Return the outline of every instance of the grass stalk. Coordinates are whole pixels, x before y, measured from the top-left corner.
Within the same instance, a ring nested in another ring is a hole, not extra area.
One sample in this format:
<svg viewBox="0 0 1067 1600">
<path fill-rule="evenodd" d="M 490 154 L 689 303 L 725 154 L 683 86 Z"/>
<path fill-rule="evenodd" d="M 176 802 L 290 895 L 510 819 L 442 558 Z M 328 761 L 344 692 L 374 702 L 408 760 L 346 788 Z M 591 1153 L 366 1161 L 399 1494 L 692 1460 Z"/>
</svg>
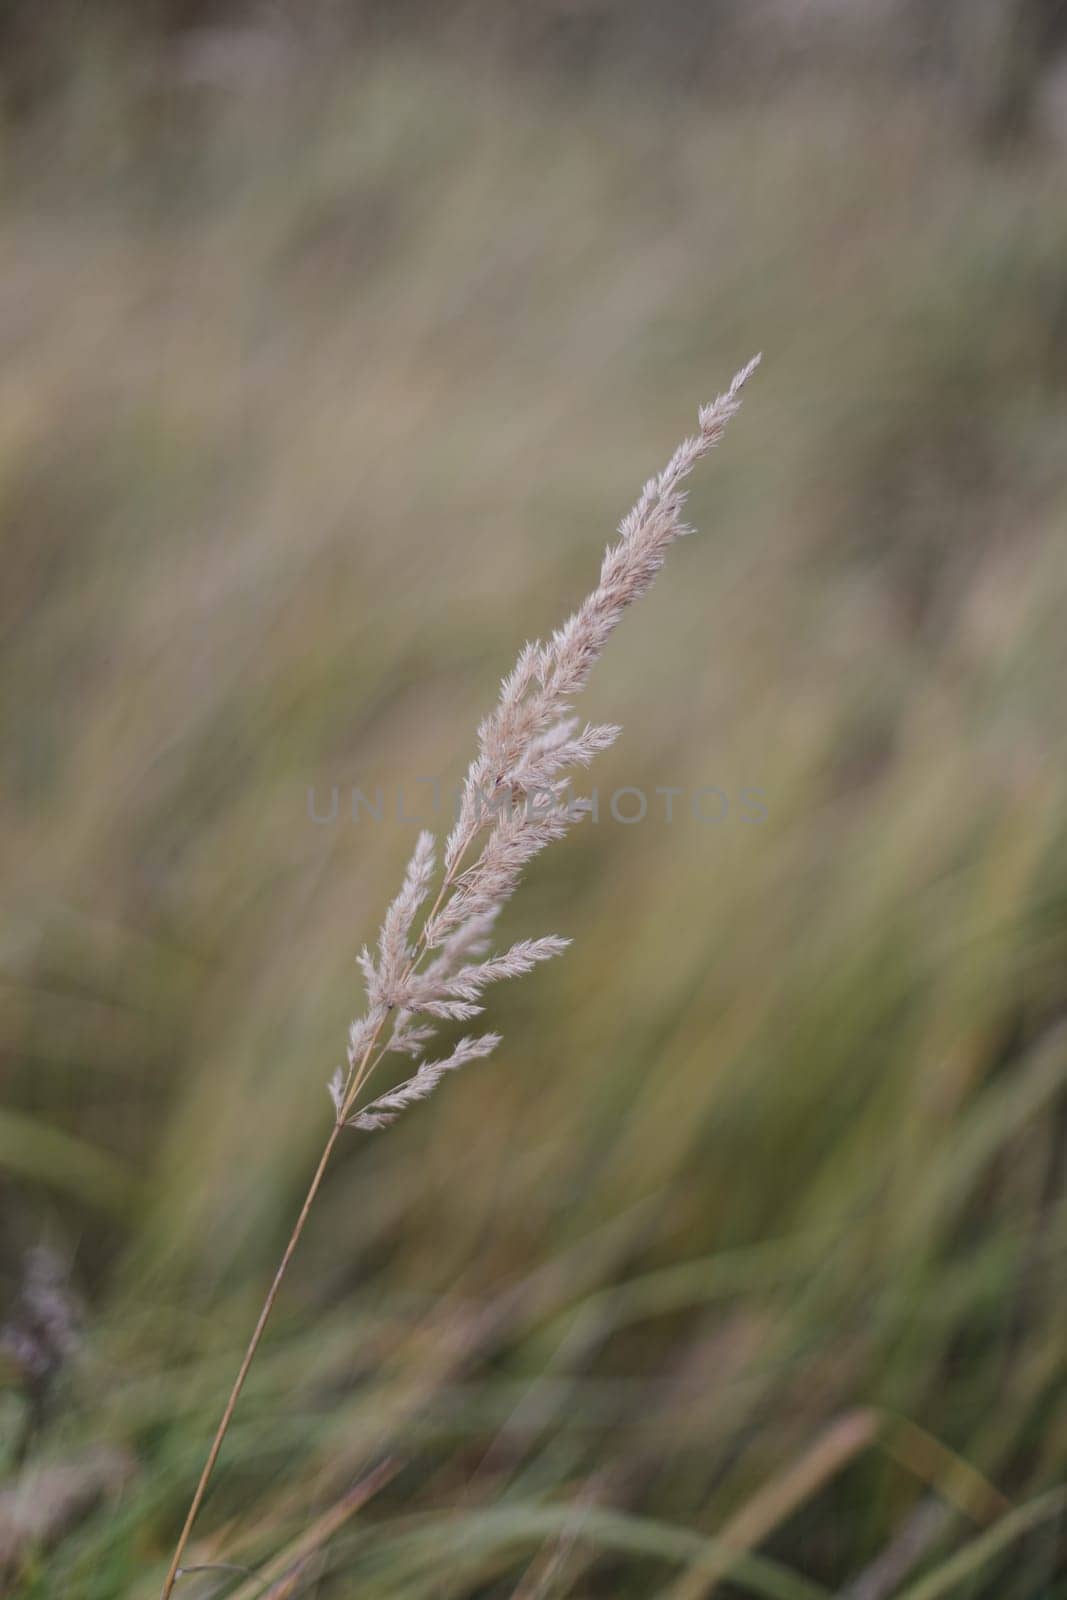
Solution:
<svg viewBox="0 0 1067 1600">
<path fill-rule="evenodd" d="M 181 1561 L 219 1456 L 229 1425 L 291 1260 L 299 1242 L 343 1125 L 339 1122 L 334 1125 L 326 1142 L 300 1211 L 262 1307 L 229 1395 L 198 1482 L 161 1591 L 161 1600 L 168 1600 L 181 1571 Z"/>
<path fill-rule="evenodd" d="M 759 361 L 758 357 L 737 373 L 728 389 L 699 413 L 699 431 L 680 445 L 660 475 L 649 480 L 604 556 L 598 585 L 549 640 L 525 645 L 514 669 L 502 684 L 498 704 L 478 729 L 478 751 L 469 769 L 455 826 L 445 844 L 443 878 L 431 903 L 436 867 L 435 840 L 427 831 L 420 834 L 400 890 L 385 914 L 375 956 L 365 947 L 359 958 L 367 990 L 367 1012 L 350 1027 L 347 1068 L 339 1068 L 330 1085 L 336 1118 L 242 1360 L 199 1479 L 164 1582 L 160 1600 L 169 1600 L 240 1394 L 343 1127 L 376 1131 L 434 1090 L 444 1074 L 489 1054 L 500 1041 L 496 1033 L 462 1038 L 442 1060 L 424 1060 L 424 1048 L 440 1023 L 466 1021 L 482 1012 L 481 995 L 492 982 L 524 973 L 562 952 L 570 941 L 553 936 L 519 941 L 503 953 L 486 957 L 492 927 L 530 860 L 589 811 L 589 802 L 570 800 L 570 775 L 612 744 L 621 730 L 614 725 L 580 726 L 570 707 L 626 609 L 650 588 L 672 544 L 691 531 L 682 520 L 685 479 L 720 439 L 740 404 L 740 391 Z M 414 1059 L 416 1068 L 406 1080 L 359 1108 L 360 1095 L 382 1059 L 391 1052 Z M 463 866 L 480 838 L 480 854 Z"/>
</svg>

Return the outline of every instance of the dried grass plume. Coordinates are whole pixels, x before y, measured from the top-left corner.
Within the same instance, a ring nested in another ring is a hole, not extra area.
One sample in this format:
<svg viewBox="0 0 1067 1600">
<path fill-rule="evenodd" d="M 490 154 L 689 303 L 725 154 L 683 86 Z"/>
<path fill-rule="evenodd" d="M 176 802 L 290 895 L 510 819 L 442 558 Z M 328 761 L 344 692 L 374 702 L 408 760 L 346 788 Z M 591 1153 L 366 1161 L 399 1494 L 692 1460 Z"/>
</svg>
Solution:
<svg viewBox="0 0 1067 1600">
<path fill-rule="evenodd" d="M 420 833 L 398 893 L 386 912 L 374 951 L 364 948 L 359 957 L 366 990 L 366 1010 L 350 1026 L 346 1061 L 330 1081 L 334 1124 L 241 1364 L 194 1494 L 160 1597 L 168 1599 L 239 1395 L 338 1138 L 346 1128 L 375 1132 L 433 1092 L 444 1076 L 491 1053 L 501 1041 L 495 1032 L 463 1036 L 443 1057 L 425 1055 L 441 1023 L 467 1023 L 482 1014 L 485 990 L 496 981 L 521 975 L 564 951 L 569 941 L 552 935 L 518 942 L 501 953 L 489 954 L 494 924 L 531 858 L 567 832 L 591 807 L 570 795 L 571 778 L 614 742 L 621 730 L 614 724 L 581 725 L 571 707 L 627 607 L 647 592 L 673 543 L 693 530 L 684 523 L 685 479 L 716 444 L 739 407 L 741 389 L 760 361 L 759 355 L 738 372 L 726 392 L 699 411 L 699 430 L 680 445 L 660 475 L 650 479 L 604 555 L 597 586 L 549 639 L 525 644 L 511 673 L 503 680 L 497 704 L 478 729 L 478 748 L 466 776 L 456 822 L 444 845 L 438 883 L 437 844 L 430 832 Z M 409 1073 L 395 1086 L 370 1097 L 369 1080 L 391 1054 L 411 1061 Z"/>
<path fill-rule="evenodd" d="M 572 775 L 613 743 L 621 731 L 615 724 L 581 725 L 570 709 L 626 608 L 650 588 L 671 544 L 692 531 L 683 520 L 686 477 L 719 440 L 739 407 L 741 389 L 760 361 L 759 355 L 738 372 L 726 392 L 699 411 L 699 432 L 682 442 L 661 474 L 649 481 L 603 558 L 598 585 L 547 642 L 527 642 L 501 688 L 498 704 L 478 728 L 478 750 L 468 770 L 456 823 L 444 846 L 442 879 L 435 899 L 417 934 L 413 931 L 435 882 L 435 839 L 427 831 L 420 834 L 400 890 L 385 915 L 375 955 L 365 948 L 360 957 L 367 993 L 367 1011 L 351 1026 L 347 1066 L 339 1069 L 330 1085 L 338 1124 L 374 1131 L 432 1092 L 444 1074 L 491 1052 L 500 1041 L 494 1033 L 463 1039 L 444 1060 L 428 1061 L 421 1057 L 439 1022 L 469 1021 L 481 1014 L 483 993 L 491 983 L 522 974 L 563 951 L 569 941 L 552 936 L 518 943 L 502 954 L 486 956 L 493 923 L 516 888 L 525 864 L 584 816 L 589 803 L 569 797 Z M 376 1067 L 392 1052 L 415 1058 L 414 1072 L 395 1088 L 359 1108 L 359 1098 Z"/>
</svg>

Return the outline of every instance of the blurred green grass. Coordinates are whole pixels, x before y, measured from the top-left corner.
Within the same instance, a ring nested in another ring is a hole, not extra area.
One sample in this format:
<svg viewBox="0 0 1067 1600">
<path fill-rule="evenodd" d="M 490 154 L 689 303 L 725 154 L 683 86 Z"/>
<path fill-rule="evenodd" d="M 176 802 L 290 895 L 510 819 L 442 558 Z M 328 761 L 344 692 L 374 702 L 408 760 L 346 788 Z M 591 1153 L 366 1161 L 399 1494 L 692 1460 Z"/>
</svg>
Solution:
<svg viewBox="0 0 1067 1600">
<path fill-rule="evenodd" d="M 933 98 L 811 86 L 725 105 L 471 77 L 446 57 L 382 49 L 268 95 L 174 90 L 148 109 L 137 83 L 103 74 L 17 136 L 9 164 L 0 396 L 4 908 L 2 937 L 4 1264 L 13 1291 L 28 1244 L 57 1241 L 87 1302 L 84 1349 L 29 1436 L 31 1461 L 77 1460 L 93 1440 L 121 1445 L 137 1464 L 122 1494 L 21 1560 L 20 1596 L 153 1595 L 215 1418 L 328 1122 L 325 1086 L 359 1001 L 353 958 L 395 885 L 416 825 L 310 822 L 306 794 L 461 776 L 475 722 L 523 638 L 550 628 L 588 583 L 609 530 L 709 397 L 757 347 L 766 359 L 741 418 L 693 492 L 691 539 L 599 669 L 589 700 L 627 726 L 598 786 L 760 788 L 768 820 L 589 825 L 536 867 L 508 926 L 573 936 L 569 958 L 493 1001 L 506 1047 L 380 1139 L 353 1140 L 332 1174 L 240 1409 L 202 1525 L 198 1558 L 255 1563 L 279 1552 L 386 1455 L 402 1470 L 327 1546 L 314 1592 L 323 1596 L 510 1596 L 530 1563 L 565 1557 L 537 1594 L 667 1595 L 735 1519 L 809 1457 L 816 1464 L 719 1593 L 834 1594 L 902 1540 L 931 1494 L 950 1507 L 902 1595 L 1055 1596 L 1067 1430 L 1063 1383 L 1067 893 L 1063 725 L 1067 378 L 1062 170 L 1054 151 L 991 165 L 951 134 Z M 854 1416 L 874 1418 L 870 1439 L 824 1472 L 819 1443 Z M 183 1580 L 188 1600 L 221 1592 L 218 1574 Z M 26 1404 L 12 1382 L 3 1411 L 15 1439 Z"/>
</svg>

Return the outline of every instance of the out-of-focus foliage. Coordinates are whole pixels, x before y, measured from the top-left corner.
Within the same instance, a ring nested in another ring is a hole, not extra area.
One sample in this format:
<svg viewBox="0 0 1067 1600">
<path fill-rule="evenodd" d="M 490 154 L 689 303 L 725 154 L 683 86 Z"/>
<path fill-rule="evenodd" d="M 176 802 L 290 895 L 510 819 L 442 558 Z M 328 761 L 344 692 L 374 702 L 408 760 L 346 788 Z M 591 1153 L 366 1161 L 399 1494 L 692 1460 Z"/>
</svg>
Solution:
<svg viewBox="0 0 1067 1600">
<path fill-rule="evenodd" d="M 1067 221 L 1049 61 L 1039 129 L 1008 156 L 990 156 L 935 75 L 862 73 L 844 47 L 746 81 L 749 47 L 679 91 L 630 44 L 594 72 L 538 73 L 456 24 L 446 40 L 350 28 L 344 50 L 296 49 L 274 22 L 127 37 L 114 14 L 53 83 L 9 112 L 0 342 L 2 975 L 5 1463 L 0 1539 L 25 1600 L 153 1596 L 219 1408 L 331 1116 L 325 1088 L 359 999 L 353 959 L 396 887 L 420 814 L 462 774 L 475 724 L 523 638 L 552 627 L 587 586 L 614 522 L 709 397 L 756 348 L 766 355 L 741 417 L 694 489 L 690 539 L 598 669 L 588 708 L 627 726 L 598 775 L 602 816 L 536 865 L 508 931 L 572 935 L 568 957 L 492 1000 L 507 1045 L 383 1135 L 351 1138 L 328 1180 L 226 1447 L 194 1558 L 258 1565 L 309 1534 L 317 1552 L 299 1581 L 321 1597 L 760 1595 L 1056 1596 L 1067 1424 L 1063 1385 L 1067 892 L 1063 687 L 1067 674 Z M 613 821 L 607 797 L 625 785 L 650 797 L 640 825 Z M 182 1580 L 187 1600 L 255 1589 L 218 1572 Z M 57 1266 L 43 1312 L 25 1266 L 43 1248 Z M 387 1456 L 395 1463 L 359 1511 L 343 1497 Z M 382 787 L 387 815 L 352 821 L 350 795 Z M 693 795 L 714 787 L 728 800 L 719 825 L 694 816 Z M 751 1551 L 719 1582 L 713 1538 Z M 682 24 L 653 47 L 673 63 L 689 48 Z M 761 790 L 766 820 L 746 821 L 742 790 Z"/>
<path fill-rule="evenodd" d="M 164 74 L 225 79 L 280 56 L 329 57 L 396 43 L 452 48 L 475 72 L 489 65 L 584 83 L 605 72 L 644 86 L 713 90 L 718 97 L 801 76 L 824 78 L 828 71 L 858 79 L 872 74 L 899 85 L 917 78 L 951 102 L 955 116 L 987 145 L 999 147 L 1035 131 L 1067 46 L 1067 7 L 1062 0 L 798 0 L 606 0 L 527 0 L 516 6 L 489 0 L 92 0 L 8 0 L 0 12 L 1 86 L 14 109 L 37 103 L 82 71 L 84 56 L 100 49 L 162 61 Z"/>
</svg>

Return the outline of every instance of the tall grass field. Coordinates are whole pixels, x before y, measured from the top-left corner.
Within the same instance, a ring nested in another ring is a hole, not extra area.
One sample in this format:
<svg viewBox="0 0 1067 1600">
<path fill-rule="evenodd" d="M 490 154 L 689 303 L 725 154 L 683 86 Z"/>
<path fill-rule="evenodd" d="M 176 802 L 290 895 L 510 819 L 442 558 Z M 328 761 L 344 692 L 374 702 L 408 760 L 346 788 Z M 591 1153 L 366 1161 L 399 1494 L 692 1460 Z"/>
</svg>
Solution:
<svg viewBox="0 0 1067 1600">
<path fill-rule="evenodd" d="M 0 1288 L 0 1591 L 25 1600 L 156 1600 L 214 1429 L 334 1115 L 326 1089 L 362 1000 L 359 968 L 423 827 L 446 836 L 478 726 L 524 638 L 546 638 L 589 589 L 617 522 L 708 401 L 758 348 L 765 358 L 722 445 L 692 478 L 688 538 L 603 653 L 580 711 L 626 730 L 582 781 L 598 808 L 535 862 L 499 924 L 499 948 L 549 931 L 573 941 L 565 956 L 492 991 L 485 1020 L 504 1040 L 383 1131 L 344 1130 L 250 1372 L 173 1589 L 177 1600 L 735 1600 L 1065 1600 L 1067 1494 L 1067 226 L 1062 147 L 1051 133 L 991 151 L 926 79 L 810 69 L 690 89 L 636 71 L 556 76 L 414 34 L 301 65 L 248 36 L 192 39 L 149 62 L 102 33 L 57 88 L 9 116 L 2 162 L 0 775 Z"/>
</svg>

